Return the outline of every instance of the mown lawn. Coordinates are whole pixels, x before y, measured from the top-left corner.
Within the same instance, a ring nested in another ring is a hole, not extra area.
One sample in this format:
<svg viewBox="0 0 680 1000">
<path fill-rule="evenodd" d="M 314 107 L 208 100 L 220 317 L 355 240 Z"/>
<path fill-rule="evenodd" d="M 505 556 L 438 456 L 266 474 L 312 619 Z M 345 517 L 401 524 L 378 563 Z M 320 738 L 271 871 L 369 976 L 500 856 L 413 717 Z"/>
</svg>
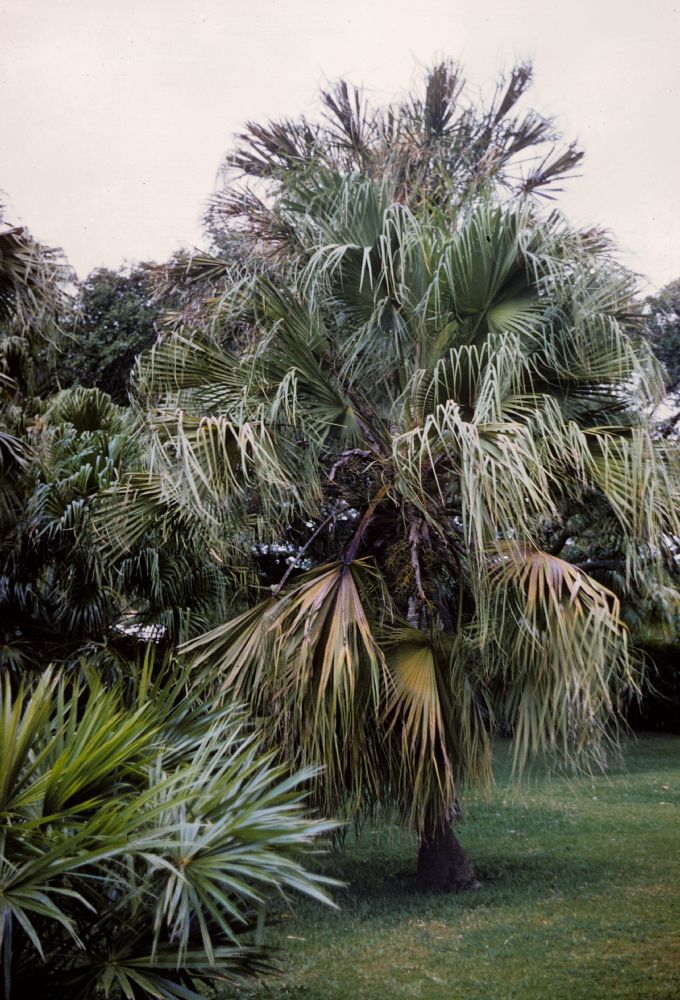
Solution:
<svg viewBox="0 0 680 1000">
<path fill-rule="evenodd" d="M 676 1000 L 680 997 L 680 737 L 650 736 L 626 743 L 623 763 L 604 776 L 569 778 L 539 772 L 522 792 L 510 786 L 507 748 L 499 744 L 496 788 L 490 800 L 468 795 L 465 801 L 466 820 L 457 832 L 474 861 L 483 886 L 479 892 L 456 897 L 418 893 L 414 884 L 416 840 L 389 823 L 369 825 L 358 838 L 351 837 L 328 871 L 349 884 L 336 892 L 337 912 L 299 899 L 282 908 L 267 940 L 285 949 L 283 977 L 255 992 L 258 999 L 303 997 L 307 1000 L 386 1000 L 417 997 L 438 1000 Z"/>
</svg>

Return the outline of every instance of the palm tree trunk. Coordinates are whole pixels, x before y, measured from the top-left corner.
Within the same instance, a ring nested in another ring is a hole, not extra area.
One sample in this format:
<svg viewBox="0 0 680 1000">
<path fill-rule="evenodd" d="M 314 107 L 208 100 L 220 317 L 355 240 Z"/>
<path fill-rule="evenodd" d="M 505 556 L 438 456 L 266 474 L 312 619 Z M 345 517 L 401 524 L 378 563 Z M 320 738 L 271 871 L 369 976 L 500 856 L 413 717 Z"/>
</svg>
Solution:
<svg viewBox="0 0 680 1000">
<path fill-rule="evenodd" d="M 476 879 L 472 864 L 455 836 L 449 820 L 443 820 L 431 830 L 421 832 L 418 858 L 417 881 L 419 888 L 431 891 L 461 892 L 478 889 L 481 885 Z"/>
</svg>

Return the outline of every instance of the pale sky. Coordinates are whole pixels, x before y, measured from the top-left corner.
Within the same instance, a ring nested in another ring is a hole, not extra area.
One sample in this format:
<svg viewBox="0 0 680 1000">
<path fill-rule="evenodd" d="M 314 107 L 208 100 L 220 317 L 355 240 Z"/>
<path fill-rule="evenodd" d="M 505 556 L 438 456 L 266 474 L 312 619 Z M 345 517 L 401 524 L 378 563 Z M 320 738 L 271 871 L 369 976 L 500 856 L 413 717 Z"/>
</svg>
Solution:
<svg viewBox="0 0 680 1000">
<path fill-rule="evenodd" d="M 624 260 L 657 288 L 680 275 L 680 1 L 663 0 L 289 0 L 0 0 L 0 190 L 11 220 L 25 223 L 42 241 L 61 246 L 82 277 L 96 265 L 117 266 L 125 260 L 165 259 L 175 248 L 201 245 L 200 218 L 233 134 L 245 120 L 314 113 L 318 86 L 341 75 L 364 86 L 374 97 L 389 99 L 403 93 L 438 56 L 460 59 L 473 87 L 489 87 L 499 71 L 526 57 L 534 60 L 535 80 L 530 104 L 556 117 L 567 138 L 578 138 L 587 151 L 581 177 L 571 182 L 559 204 L 574 222 L 605 225 L 625 250 Z"/>
</svg>

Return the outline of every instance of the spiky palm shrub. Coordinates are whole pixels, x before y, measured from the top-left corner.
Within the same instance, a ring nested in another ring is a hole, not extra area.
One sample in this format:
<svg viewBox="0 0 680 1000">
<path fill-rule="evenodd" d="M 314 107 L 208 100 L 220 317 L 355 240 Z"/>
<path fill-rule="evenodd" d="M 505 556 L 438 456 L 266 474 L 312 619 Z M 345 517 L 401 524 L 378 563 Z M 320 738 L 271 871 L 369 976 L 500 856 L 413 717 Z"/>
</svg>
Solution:
<svg viewBox="0 0 680 1000">
<path fill-rule="evenodd" d="M 306 818 L 301 787 L 310 774 L 286 775 L 263 750 L 236 710 L 205 701 L 186 673 L 160 672 L 154 679 L 149 659 L 135 681 L 105 689 L 87 667 L 83 679 L 46 672 L 35 687 L 13 693 L 6 678 L 0 698 L 0 926 L 4 997 L 87 998 L 99 996 L 177 1000 L 205 997 L 205 988 L 246 983 L 273 968 L 272 958 L 251 933 L 271 893 L 296 890 L 324 900 L 323 881 L 304 869 L 299 856 L 330 824 Z"/>
<path fill-rule="evenodd" d="M 570 760 L 602 756 L 612 718 L 637 681 L 616 596 L 581 564 L 566 559 L 568 516 L 606 516 L 620 534 L 620 566 L 626 581 L 642 584 L 662 559 L 667 532 L 677 532 L 678 462 L 672 443 L 653 440 L 645 413 L 662 388 L 655 362 L 631 334 L 632 277 L 617 265 L 602 234 L 572 229 L 558 214 L 541 211 L 529 200 L 497 200 L 486 190 L 460 202 L 458 184 L 407 204 L 394 174 L 342 173 L 324 150 L 286 168 L 252 136 L 238 162 L 270 157 L 266 195 L 250 213 L 257 247 L 274 246 L 276 278 L 258 268 L 228 289 L 215 311 L 212 338 L 191 327 L 168 339 L 140 363 L 138 381 L 147 409 L 151 464 L 108 500 L 101 513 L 102 531 L 114 555 L 153 523 L 212 526 L 214 550 L 231 570 L 248 607 L 187 648 L 234 697 L 249 704 L 285 760 L 326 767 L 316 793 L 329 811 L 357 815 L 381 802 L 394 802 L 420 835 L 422 881 L 442 888 L 470 885 L 474 878 L 449 829 L 461 783 L 490 772 L 489 735 L 500 727 L 513 734 L 518 765 L 543 748 L 559 751 Z"/>
</svg>

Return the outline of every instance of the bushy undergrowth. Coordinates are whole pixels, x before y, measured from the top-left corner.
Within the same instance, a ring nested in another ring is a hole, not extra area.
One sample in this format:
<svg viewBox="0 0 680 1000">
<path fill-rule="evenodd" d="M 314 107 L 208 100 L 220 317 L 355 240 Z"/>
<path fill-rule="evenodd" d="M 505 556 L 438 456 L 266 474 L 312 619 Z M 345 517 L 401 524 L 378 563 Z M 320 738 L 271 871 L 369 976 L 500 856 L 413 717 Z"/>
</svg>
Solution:
<svg viewBox="0 0 680 1000">
<path fill-rule="evenodd" d="M 274 959 L 257 943 L 265 899 L 274 891 L 298 890 L 323 900 L 323 880 L 305 870 L 298 855 L 331 825 L 306 818 L 303 786 L 309 774 L 286 775 L 273 765 L 236 709 L 206 701 L 184 673 L 161 672 L 155 679 L 148 661 L 133 679 L 108 687 L 88 668 L 71 677 L 48 670 L 33 688 L 14 691 L 6 680 L 0 699 L 0 939 L 3 961 L 2 996 L 84 999 L 99 996 L 177 1000 L 204 996 L 215 984 L 242 984 L 271 969 Z"/>
</svg>

